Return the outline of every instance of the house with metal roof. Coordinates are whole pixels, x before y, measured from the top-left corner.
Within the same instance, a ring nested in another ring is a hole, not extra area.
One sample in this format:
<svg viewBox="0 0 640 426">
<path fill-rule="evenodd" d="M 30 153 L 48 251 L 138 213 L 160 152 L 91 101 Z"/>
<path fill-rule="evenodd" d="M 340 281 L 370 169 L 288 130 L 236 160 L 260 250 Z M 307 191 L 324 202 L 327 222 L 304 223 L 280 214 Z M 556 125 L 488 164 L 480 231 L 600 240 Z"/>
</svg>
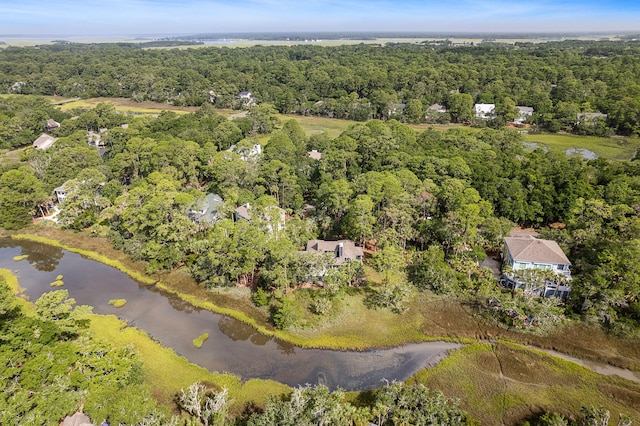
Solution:
<svg viewBox="0 0 640 426">
<path fill-rule="evenodd" d="M 218 214 L 218 210 L 224 203 L 223 199 L 218 194 L 212 193 L 208 193 L 204 199 L 199 200 L 198 204 L 187 211 L 187 214 L 192 221 L 204 224 L 210 224 L 214 223 L 219 219 Z"/>
<path fill-rule="evenodd" d="M 503 268 L 502 283 L 510 289 L 522 288 L 524 284 L 520 278 L 524 270 L 536 269 L 547 272 L 544 284 L 531 290 L 533 294 L 545 297 L 555 296 L 564 298 L 568 297 L 572 287 L 568 284 L 571 280 L 571 274 L 570 269 L 571 263 L 556 241 L 540 239 L 528 235 L 520 237 L 507 237 L 504 242 L 503 257 Z"/>
<path fill-rule="evenodd" d="M 44 133 L 43 133 L 33 142 L 32 146 L 36 149 L 46 150 L 47 149 L 53 145 L 58 139 L 58 138 L 53 137 Z"/>
</svg>

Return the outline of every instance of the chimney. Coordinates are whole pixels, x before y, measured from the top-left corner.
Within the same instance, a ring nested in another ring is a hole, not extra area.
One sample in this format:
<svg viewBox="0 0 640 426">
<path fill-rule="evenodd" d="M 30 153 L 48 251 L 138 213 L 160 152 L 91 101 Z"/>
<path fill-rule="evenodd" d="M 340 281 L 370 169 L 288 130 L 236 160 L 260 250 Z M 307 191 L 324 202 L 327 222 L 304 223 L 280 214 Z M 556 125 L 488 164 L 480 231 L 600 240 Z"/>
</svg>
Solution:
<svg viewBox="0 0 640 426">
<path fill-rule="evenodd" d="M 338 246 L 337 252 L 337 256 L 338 258 L 342 258 L 343 256 L 344 246 L 342 242 L 340 242 Z"/>
</svg>

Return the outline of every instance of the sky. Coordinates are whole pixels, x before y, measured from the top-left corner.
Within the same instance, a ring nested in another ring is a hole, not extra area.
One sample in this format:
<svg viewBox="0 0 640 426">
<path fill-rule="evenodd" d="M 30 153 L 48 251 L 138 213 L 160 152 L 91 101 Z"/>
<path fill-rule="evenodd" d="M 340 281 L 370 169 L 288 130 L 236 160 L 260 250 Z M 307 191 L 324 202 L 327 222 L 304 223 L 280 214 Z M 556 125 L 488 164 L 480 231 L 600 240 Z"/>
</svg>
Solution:
<svg viewBox="0 0 640 426">
<path fill-rule="evenodd" d="M 370 31 L 455 32 L 607 32 L 640 31 L 640 0 L 459 0 L 454 2 L 439 0 L 175 0 L 18 0 L 12 1 L 0 0 L 0 35 L 110 35 L 177 34 L 246 32 Z"/>
</svg>

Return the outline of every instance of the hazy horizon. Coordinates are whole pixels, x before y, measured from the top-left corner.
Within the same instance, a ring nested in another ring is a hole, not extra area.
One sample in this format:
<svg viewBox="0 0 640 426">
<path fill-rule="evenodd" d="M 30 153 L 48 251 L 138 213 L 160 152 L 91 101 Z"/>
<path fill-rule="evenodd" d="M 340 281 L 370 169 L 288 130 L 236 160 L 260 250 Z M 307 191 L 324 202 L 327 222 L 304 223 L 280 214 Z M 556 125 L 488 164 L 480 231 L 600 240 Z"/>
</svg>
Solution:
<svg viewBox="0 0 640 426">
<path fill-rule="evenodd" d="M 237 33 L 260 32 L 411 32 L 434 33 L 440 32 L 479 33 L 616 33 L 640 31 L 640 1 L 615 0 L 607 4 L 592 0 L 523 0 L 517 3 L 500 0 L 462 0 L 452 6 L 431 0 L 371 0 L 308 0 L 304 3 L 290 0 L 220 0 L 216 1 L 196 0 L 114 0 L 110 2 L 63 0 L 53 3 L 40 0 L 25 0 L 18 3 L 0 0 L 0 33 L 9 36 L 42 37 L 60 35 L 69 36 L 125 36 L 151 34 Z"/>
</svg>

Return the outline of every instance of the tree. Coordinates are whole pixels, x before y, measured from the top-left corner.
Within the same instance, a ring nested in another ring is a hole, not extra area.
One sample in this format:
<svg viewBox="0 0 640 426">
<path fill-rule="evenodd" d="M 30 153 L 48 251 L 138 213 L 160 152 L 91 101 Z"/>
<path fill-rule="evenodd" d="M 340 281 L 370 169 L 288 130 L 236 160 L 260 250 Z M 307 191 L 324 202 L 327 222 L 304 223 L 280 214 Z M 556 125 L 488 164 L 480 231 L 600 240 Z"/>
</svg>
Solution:
<svg viewBox="0 0 640 426">
<path fill-rule="evenodd" d="M 23 167 L 23 168 L 11 170 L 4 173 L 0 177 L 0 226 L 6 229 L 19 229 L 25 226 L 31 222 L 31 218 L 35 213 L 37 207 L 42 205 L 46 201 L 48 197 L 40 180 L 39 181 L 29 168 Z"/>
<path fill-rule="evenodd" d="M 458 402 L 447 398 L 439 391 L 433 391 L 421 384 L 410 385 L 399 382 L 393 382 L 386 385 L 376 392 L 372 413 L 375 419 L 373 423 L 379 426 L 407 424 L 420 425 L 462 425 L 467 424 L 466 413 L 458 407 Z"/>
<path fill-rule="evenodd" d="M 229 408 L 232 402 L 229 398 L 227 387 L 218 392 L 208 392 L 204 384 L 198 383 L 194 383 L 186 389 L 182 389 L 178 396 L 178 403 L 182 409 L 205 426 L 222 426 L 227 425 L 230 419 Z"/>
<path fill-rule="evenodd" d="M 79 332 L 81 325 L 86 323 L 77 319 L 73 306 L 75 303 L 75 299 L 69 297 L 68 290 L 57 290 L 48 293 L 44 293 L 41 297 L 36 300 L 35 305 L 36 313 L 44 320 L 53 321 L 62 332 L 64 336 L 70 337 L 75 335 Z"/>
<path fill-rule="evenodd" d="M 419 99 L 412 99 L 406 104 L 405 112 L 407 119 L 410 123 L 420 123 L 424 121 L 425 116 L 424 107 L 422 103 Z"/>
<path fill-rule="evenodd" d="M 448 110 L 453 122 L 459 123 L 468 122 L 472 120 L 474 116 L 474 109 L 473 111 L 474 103 L 472 95 L 457 93 L 450 96 L 448 102 Z"/>
<path fill-rule="evenodd" d="M 348 206 L 342 226 L 343 231 L 346 236 L 357 241 L 360 245 L 364 245 L 365 241 L 373 237 L 374 233 L 374 226 L 376 222 L 376 218 L 373 214 L 374 203 L 368 195 L 360 194 Z"/>
</svg>

